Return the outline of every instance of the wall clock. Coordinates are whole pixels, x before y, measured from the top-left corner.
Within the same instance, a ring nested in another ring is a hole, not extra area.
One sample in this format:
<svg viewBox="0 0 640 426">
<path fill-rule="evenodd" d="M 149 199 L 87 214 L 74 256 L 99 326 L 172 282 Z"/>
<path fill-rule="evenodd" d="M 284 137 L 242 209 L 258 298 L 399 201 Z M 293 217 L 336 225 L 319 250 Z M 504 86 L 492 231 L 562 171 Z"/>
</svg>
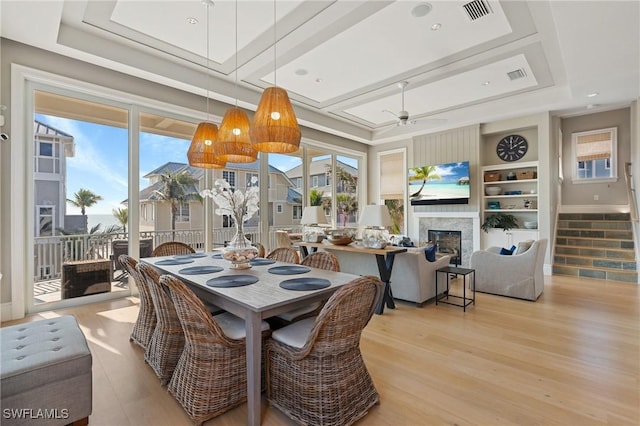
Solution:
<svg viewBox="0 0 640 426">
<path fill-rule="evenodd" d="M 496 150 L 498 157 L 504 161 L 513 162 L 521 159 L 526 153 L 528 149 L 528 143 L 526 139 L 519 135 L 507 135 L 498 142 Z"/>
</svg>

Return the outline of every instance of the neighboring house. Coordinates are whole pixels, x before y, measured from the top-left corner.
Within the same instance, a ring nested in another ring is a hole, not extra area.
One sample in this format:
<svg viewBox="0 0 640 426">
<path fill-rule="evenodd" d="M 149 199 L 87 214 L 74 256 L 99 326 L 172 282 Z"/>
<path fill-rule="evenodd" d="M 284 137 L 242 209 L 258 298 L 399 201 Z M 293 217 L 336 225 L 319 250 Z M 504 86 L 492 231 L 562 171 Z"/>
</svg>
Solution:
<svg viewBox="0 0 640 426">
<path fill-rule="evenodd" d="M 34 217 L 34 237 L 41 237 L 53 236 L 58 228 L 73 230 L 80 228 L 85 229 L 87 225 L 77 221 L 77 216 L 66 218 L 66 158 L 75 156 L 75 145 L 73 136 L 38 121 L 34 119 L 34 204 L 35 208 Z"/>
<path fill-rule="evenodd" d="M 330 222 L 331 211 L 329 211 L 332 195 L 331 172 L 331 158 L 319 158 L 311 161 L 309 165 L 309 180 L 308 185 L 309 191 L 316 190 L 322 192 L 322 198 L 325 204 L 325 212 Z M 302 194 L 303 188 L 303 168 L 301 164 L 286 172 L 286 174 L 293 184 L 296 191 Z M 341 161 L 336 160 L 336 167 L 351 175 L 357 180 L 359 170 Z M 354 189 L 348 188 L 344 181 L 338 180 L 336 183 L 336 194 L 343 194 L 354 195 Z M 357 221 L 357 210 L 338 222 L 342 223 L 353 223 Z M 302 210 L 300 206 L 300 215 Z"/>
<path fill-rule="evenodd" d="M 140 231 L 165 231 L 171 229 L 171 215 L 169 203 L 163 200 L 158 193 L 162 186 L 161 176 L 167 172 L 174 174 L 186 172 L 198 180 L 198 183 L 186 189 L 187 193 L 193 192 L 198 193 L 204 188 L 204 169 L 194 168 L 185 163 L 169 162 L 144 175 L 150 185 L 140 191 Z M 294 222 L 297 210 L 301 213 L 301 195 L 292 189 L 292 183 L 283 172 L 274 167 L 269 166 L 269 206 L 260 208 L 260 213 L 268 212 L 269 226 L 288 226 L 300 221 Z M 228 164 L 227 168 L 214 170 L 214 181 L 221 178 L 227 180 L 232 187 L 243 190 L 250 185 L 253 177 L 259 178 L 259 162 L 244 164 L 238 163 Z M 201 201 L 192 201 L 180 205 L 176 219 L 176 230 L 204 229 L 204 209 Z M 229 228 L 234 226 L 233 222 L 229 216 L 214 215 L 214 228 Z M 255 216 L 245 224 L 251 226 L 257 226 L 259 216 Z M 259 179 L 256 185 L 260 184 Z"/>
</svg>

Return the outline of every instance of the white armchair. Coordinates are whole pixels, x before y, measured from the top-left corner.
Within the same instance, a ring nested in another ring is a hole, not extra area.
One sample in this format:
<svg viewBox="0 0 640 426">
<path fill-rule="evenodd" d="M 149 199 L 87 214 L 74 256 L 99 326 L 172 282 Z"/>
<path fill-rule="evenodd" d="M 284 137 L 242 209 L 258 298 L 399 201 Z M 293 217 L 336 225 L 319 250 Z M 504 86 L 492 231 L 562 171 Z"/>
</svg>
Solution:
<svg viewBox="0 0 640 426">
<path fill-rule="evenodd" d="M 472 254 L 470 261 L 470 268 L 475 269 L 475 291 L 494 294 L 535 301 L 543 291 L 544 285 L 543 265 L 547 244 L 547 239 L 541 239 L 534 242 L 529 249 L 523 253 L 515 255 L 499 255 L 500 247 L 491 247 L 483 251 L 477 251 Z"/>
<path fill-rule="evenodd" d="M 392 293 L 394 298 L 407 301 L 415 302 L 419 308 L 426 301 L 435 297 L 435 288 L 436 270 L 448 266 L 451 259 L 449 255 L 445 255 L 441 257 L 437 258 L 435 262 L 430 262 L 426 260 L 423 248 L 408 248 L 407 252 L 396 255 L 390 281 Z"/>
</svg>

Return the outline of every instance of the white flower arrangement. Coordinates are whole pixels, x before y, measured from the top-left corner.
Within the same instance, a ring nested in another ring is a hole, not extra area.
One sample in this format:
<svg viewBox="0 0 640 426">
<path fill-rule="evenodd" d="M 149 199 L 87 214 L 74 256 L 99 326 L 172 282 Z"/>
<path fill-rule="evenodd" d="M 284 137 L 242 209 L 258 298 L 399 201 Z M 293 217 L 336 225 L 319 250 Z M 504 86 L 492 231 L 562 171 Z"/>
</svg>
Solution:
<svg viewBox="0 0 640 426">
<path fill-rule="evenodd" d="M 214 212 L 218 215 L 230 215 L 234 218 L 236 225 L 240 225 L 252 217 L 258 211 L 259 195 L 259 189 L 255 184 L 258 179 L 254 176 L 251 180 L 252 185 L 244 192 L 240 190 L 233 190 L 228 182 L 223 179 L 217 179 L 214 184 L 214 188 L 202 190 L 199 194 L 203 197 L 211 197 L 217 206 Z"/>
</svg>

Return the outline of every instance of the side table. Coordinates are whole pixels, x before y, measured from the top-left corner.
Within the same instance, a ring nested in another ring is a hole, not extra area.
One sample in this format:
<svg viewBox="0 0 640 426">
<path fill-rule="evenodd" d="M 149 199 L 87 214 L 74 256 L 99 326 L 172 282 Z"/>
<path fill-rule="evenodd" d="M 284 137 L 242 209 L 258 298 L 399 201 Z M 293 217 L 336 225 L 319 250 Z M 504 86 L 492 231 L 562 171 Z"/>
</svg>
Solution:
<svg viewBox="0 0 640 426">
<path fill-rule="evenodd" d="M 436 270 L 436 290 L 435 305 L 439 302 L 456 306 L 463 307 L 463 311 L 467 312 L 465 308 L 471 304 L 475 304 L 475 269 L 471 269 L 451 266 L 447 266 Z M 449 282 L 451 274 L 459 275 L 463 275 L 463 296 L 451 295 L 449 292 Z M 438 280 L 440 272 L 446 274 L 446 292 L 440 296 L 438 292 Z M 466 286 L 467 288 L 466 279 L 468 275 L 472 281 L 471 292 L 471 298 L 466 298 Z M 449 298 L 461 299 L 461 303 L 449 301 Z"/>
</svg>

